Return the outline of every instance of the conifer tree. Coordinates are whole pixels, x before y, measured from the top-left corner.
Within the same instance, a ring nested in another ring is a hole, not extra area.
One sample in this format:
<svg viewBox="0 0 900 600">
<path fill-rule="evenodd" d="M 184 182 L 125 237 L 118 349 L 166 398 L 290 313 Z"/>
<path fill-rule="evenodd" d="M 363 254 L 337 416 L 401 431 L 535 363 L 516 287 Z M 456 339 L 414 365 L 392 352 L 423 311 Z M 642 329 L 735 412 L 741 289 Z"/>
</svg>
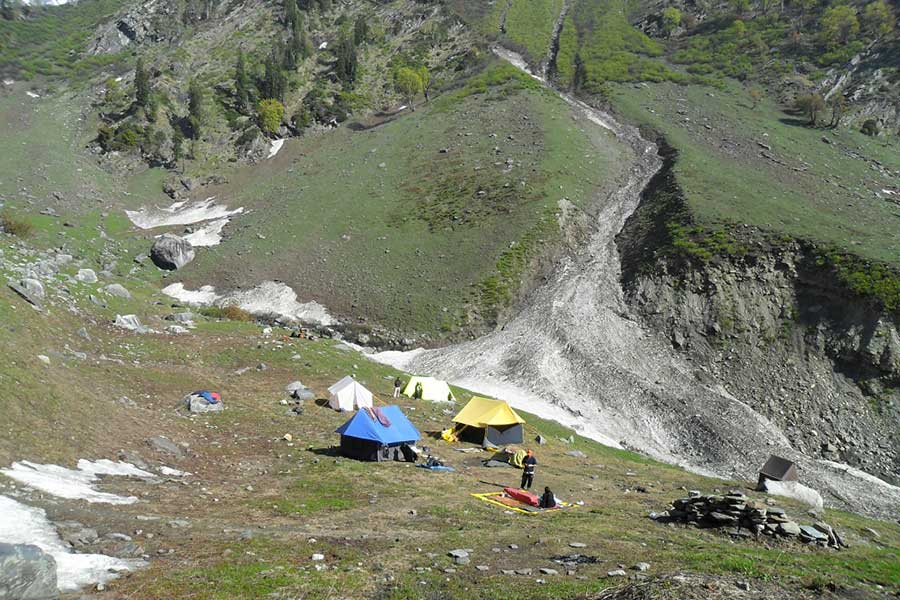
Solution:
<svg viewBox="0 0 900 600">
<path fill-rule="evenodd" d="M 150 94 L 150 84 L 149 75 L 145 69 L 143 57 L 139 57 L 136 64 L 134 84 L 135 94 L 135 104 L 140 107 L 146 107 L 148 103 Z"/>
</svg>

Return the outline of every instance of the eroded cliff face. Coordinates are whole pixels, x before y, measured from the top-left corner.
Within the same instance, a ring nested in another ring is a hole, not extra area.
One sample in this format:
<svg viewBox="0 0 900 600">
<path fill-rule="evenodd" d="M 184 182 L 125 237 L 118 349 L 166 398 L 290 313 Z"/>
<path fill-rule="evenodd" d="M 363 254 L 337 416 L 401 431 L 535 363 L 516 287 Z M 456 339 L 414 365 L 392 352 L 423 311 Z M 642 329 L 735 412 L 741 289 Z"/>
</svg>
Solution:
<svg viewBox="0 0 900 600">
<path fill-rule="evenodd" d="M 779 426 L 798 451 L 853 465 L 895 483 L 900 482 L 900 372 L 900 317 L 846 290 L 828 266 L 820 264 L 814 247 L 799 241 L 769 243 L 750 229 L 737 233 L 746 252 L 704 261 L 692 260 L 666 252 L 665 222 L 683 210 L 673 175 L 664 167 L 646 193 L 642 203 L 617 239 L 623 259 L 623 284 L 626 300 L 650 327 L 663 333 L 700 371 Z M 669 166 L 675 158 L 671 152 L 665 157 Z"/>
</svg>

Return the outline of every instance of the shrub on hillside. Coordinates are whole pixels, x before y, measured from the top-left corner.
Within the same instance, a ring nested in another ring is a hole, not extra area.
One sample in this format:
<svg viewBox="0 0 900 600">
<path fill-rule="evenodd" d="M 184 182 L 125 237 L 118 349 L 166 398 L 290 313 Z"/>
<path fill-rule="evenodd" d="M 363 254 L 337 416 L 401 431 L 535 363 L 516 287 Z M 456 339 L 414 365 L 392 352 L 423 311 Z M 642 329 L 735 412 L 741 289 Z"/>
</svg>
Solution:
<svg viewBox="0 0 900 600">
<path fill-rule="evenodd" d="M 871 136 L 877 136 L 880 132 L 876 119 L 867 119 L 863 124 L 861 128 L 861 132 L 866 135 Z"/>
<path fill-rule="evenodd" d="M 266 99 L 259 102 L 257 114 L 260 128 L 265 132 L 270 133 L 276 133 L 281 126 L 285 111 L 285 107 L 280 101 L 273 99 Z"/>
<path fill-rule="evenodd" d="M 200 309 L 199 313 L 210 318 L 237 321 L 248 322 L 253 320 L 253 316 L 247 311 L 236 306 L 226 306 L 224 307 L 208 307 Z"/>
<path fill-rule="evenodd" d="M 22 238 L 30 236 L 33 231 L 33 226 L 28 222 L 22 219 L 19 219 L 8 213 L 0 214 L 0 231 Z"/>
</svg>

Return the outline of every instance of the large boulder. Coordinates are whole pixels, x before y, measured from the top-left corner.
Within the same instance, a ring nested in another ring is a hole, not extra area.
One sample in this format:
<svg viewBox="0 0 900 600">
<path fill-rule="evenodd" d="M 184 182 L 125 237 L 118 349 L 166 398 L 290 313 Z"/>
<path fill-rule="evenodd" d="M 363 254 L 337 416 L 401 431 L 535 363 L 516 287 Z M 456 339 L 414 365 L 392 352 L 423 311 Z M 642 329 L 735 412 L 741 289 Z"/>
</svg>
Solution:
<svg viewBox="0 0 900 600">
<path fill-rule="evenodd" d="M 183 403 L 188 407 L 190 413 L 201 413 L 220 412 L 224 410 L 224 406 L 222 402 L 212 404 L 202 397 L 194 394 L 190 394 L 183 399 Z"/>
<path fill-rule="evenodd" d="M 156 240 L 151 249 L 150 257 L 154 264 L 161 269 L 170 270 L 176 270 L 181 268 L 194 259 L 195 252 L 190 242 L 178 236 L 170 234 L 165 234 Z"/>
<path fill-rule="evenodd" d="M 56 600 L 60 596 L 57 588 L 56 561 L 52 556 L 43 552 L 38 546 L 26 544 L 12 544 L 0 543 L 0 600 Z"/>
</svg>

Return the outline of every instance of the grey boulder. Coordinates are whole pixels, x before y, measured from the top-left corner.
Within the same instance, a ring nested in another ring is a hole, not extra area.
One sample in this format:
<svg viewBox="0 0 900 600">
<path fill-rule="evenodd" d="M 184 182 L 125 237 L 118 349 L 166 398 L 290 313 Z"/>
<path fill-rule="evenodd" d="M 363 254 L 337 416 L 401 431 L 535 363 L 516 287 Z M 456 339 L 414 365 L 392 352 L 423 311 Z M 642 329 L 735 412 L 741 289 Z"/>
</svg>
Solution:
<svg viewBox="0 0 900 600">
<path fill-rule="evenodd" d="M 154 264 L 158 267 L 165 270 L 176 270 L 183 267 L 195 258 L 195 252 L 191 243 L 181 237 L 170 234 L 164 234 L 155 241 L 151 249 L 150 257 Z"/>
<path fill-rule="evenodd" d="M 131 299 L 131 294 L 125 287 L 120 284 L 115 283 L 105 286 L 103 289 L 107 294 L 121 298 L 126 299 Z"/>
<path fill-rule="evenodd" d="M 203 413 L 220 412 L 224 409 L 224 405 L 220 402 L 213 404 L 211 404 L 201 397 L 194 395 L 189 395 L 185 400 L 190 412 L 193 413 Z"/>
<path fill-rule="evenodd" d="M 95 283 L 99 280 L 94 270 L 90 269 L 80 269 L 75 276 L 75 279 L 83 283 Z"/>
<path fill-rule="evenodd" d="M 153 448 L 161 452 L 173 455 L 177 457 L 183 457 L 183 452 L 182 448 L 166 437 L 162 436 L 155 436 L 147 440 L 148 444 Z"/>
<path fill-rule="evenodd" d="M 35 545 L 0 543 L 0 600 L 54 600 L 58 598 L 56 567 L 55 559 Z"/>
</svg>

